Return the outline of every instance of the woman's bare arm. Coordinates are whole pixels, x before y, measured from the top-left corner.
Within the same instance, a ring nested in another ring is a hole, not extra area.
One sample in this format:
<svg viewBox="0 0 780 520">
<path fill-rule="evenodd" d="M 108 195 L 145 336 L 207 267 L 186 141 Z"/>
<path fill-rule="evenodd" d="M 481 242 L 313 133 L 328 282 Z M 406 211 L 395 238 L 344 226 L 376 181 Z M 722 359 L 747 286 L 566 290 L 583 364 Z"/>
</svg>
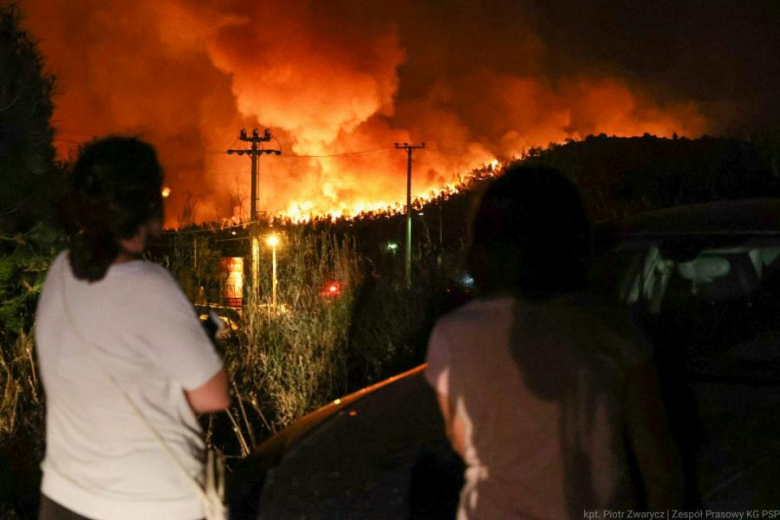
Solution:
<svg viewBox="0 0 780 520">
<path fill-rule="evenodd" d="M 207 413 L 225 410 L 229 405 L 229 397 L 227 387 L 227 377 L 223 369 L 221 369 L 203 385 L 192 390 L 185 390 L 185 395 L 192 409 L 197 413 Z"/>
</svg>

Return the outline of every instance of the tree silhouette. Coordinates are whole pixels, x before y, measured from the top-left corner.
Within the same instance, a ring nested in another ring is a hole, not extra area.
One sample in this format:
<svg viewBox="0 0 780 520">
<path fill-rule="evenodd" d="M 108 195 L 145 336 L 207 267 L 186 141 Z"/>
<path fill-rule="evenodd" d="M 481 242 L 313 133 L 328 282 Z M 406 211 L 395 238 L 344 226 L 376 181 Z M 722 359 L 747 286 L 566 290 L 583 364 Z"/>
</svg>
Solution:
<svg viewBox="0 0 780 520">
<path fill-rule="evenodd" d="M 55 79 L 43 71 L 43 58 L 37 49 L 35 41 L 20 27 L 20 15 L 18 7 L 13 3 L 9 5 L 0 5 L 0 223 L 9 231 L 27 228 L 40 217 L 42 209 L 52 205 L 42 204 L 41 195 L 53 191 L 44 185 L 53 173 L 54 150 L 52 146 L 53 132 L 50 123 L 53 107 L 51 96 Z"/>
</svg>

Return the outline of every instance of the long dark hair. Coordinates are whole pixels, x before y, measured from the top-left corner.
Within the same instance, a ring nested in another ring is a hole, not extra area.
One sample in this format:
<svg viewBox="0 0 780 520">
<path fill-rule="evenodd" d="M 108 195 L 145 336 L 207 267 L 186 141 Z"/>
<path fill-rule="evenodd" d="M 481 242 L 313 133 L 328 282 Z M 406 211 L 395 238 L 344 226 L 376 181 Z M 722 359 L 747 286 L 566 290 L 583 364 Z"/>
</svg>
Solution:
<svg viewBox="0 0 780 520">
<path fill-rule="evenodd" d="M 490 184 L 480 200 L 472 221 L 468 267 L 482 293 L 508 292 L 532 302 L 541 302 L 559 294 L 585 288 L 591 247 L 591 227 L 578 188 L 562 173 L 549 168 L 515 165 L 508 168 L 503 175 Z"/>
<path fill-rule="evenodd" d="M 131 238 L 137 234 L 141 226 L 156 219 L 162 220 L 163 214 L 162 189 L 163 173 L 154 148 L 140 139 L 129 137 L 112 136 L 92 142 L 83 148 L 69 178 L 67 197 L 63 209 L 62 223 L 70 238 L 69 262 L 76 278 L 93 282 L 102 279 L 120 252 L 119 240 Z"/>
</svg>

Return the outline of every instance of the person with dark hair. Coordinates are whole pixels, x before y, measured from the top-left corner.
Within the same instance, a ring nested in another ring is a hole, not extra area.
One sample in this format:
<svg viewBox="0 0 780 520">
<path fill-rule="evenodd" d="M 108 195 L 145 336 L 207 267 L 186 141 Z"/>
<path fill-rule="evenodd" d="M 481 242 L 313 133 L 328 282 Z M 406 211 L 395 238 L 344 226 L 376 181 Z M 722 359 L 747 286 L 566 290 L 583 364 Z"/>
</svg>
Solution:
<svg viewBox="0 0 780 520">
<path fill-rule="evenodd" d="M 162 173 L 154 148 L 137 138 L 109 137 L 85 145 L 71 173 L 62 223 L 70 237 L 70 247 L 51 264 L 38 305 L 35 337 L 46 401 L 46 452 L 43 464 L 41 519 L 66 518 L 121 519 L 156 518 L 192 520 L 205 516 L 197 484 L 203 470 L 201 430 L 195 414 L 222 410 L 228 406 L 227 384 L 221 361 L 190 304 L 169 271 L 142 258 L 148 239 L 159 233 L 163 220 Z"/>
<path fill-rule="evenodd" d="M 468 265 L 481 297 L 440 319 L 430 337 L 425 377 L 436 390 L 450 443 L 467 463 L 458 518 L 582 518 L 584 512 L 646 507 L 657 511 L 681 504 L 681 485 L 678 456 L 668 431 L 648 348 L 635 338 L 614 312 L 587 291 L 592 231 L 577 187 L 555 170 L 514 165 L 486 188 L 473 217 Z"/>
</svg>

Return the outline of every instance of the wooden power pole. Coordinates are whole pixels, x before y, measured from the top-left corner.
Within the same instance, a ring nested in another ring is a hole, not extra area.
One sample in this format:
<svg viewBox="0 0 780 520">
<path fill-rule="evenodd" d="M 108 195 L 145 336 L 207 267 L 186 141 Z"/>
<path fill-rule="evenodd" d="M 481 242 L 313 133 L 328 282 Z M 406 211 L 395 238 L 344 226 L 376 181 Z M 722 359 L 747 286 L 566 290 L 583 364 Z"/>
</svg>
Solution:
<svg viewBox="0 0 780 520">
<path fill-rule="evenodd" d="M 266 129 L 261 137 L 257 129 L 253 129 L 252 135 L 248 136 L 246 130 L 242 129 L 239 136 L 239 140 L 250 143 L 251 149 L 227 149 L 227 155 L 236 154 L 240 156 L 249 155 L 251 159 L 251 196 L 249 221 L 250 225 L 251 247 L 252 257 L 250 295 L 250 302 L 259 295 L 259 256 L 260 248 L 258 232 L 258 208 L 259 158 L 264 154 L 282 155 L 280 150 L 259 148 L 259 144 L 270 141 L 272 137 L 270 130 Z"/>
<path fill-rule="evenodd" d="M 419 145 L 413 145 L 405 142 L 403 143 L 395 143 L 395 149 L 404 149 L 407 153 L 408 158 L 407 165 L 407 186 L 406 209 L 406 237 L 405 260 L 405 279 L 407 288 L 411 288 L 411 261 L 412 239 L 412 216 L 411 193 L 412 157 L 414 150 L 426 148 L 424 142 Z"/>
</svg>

